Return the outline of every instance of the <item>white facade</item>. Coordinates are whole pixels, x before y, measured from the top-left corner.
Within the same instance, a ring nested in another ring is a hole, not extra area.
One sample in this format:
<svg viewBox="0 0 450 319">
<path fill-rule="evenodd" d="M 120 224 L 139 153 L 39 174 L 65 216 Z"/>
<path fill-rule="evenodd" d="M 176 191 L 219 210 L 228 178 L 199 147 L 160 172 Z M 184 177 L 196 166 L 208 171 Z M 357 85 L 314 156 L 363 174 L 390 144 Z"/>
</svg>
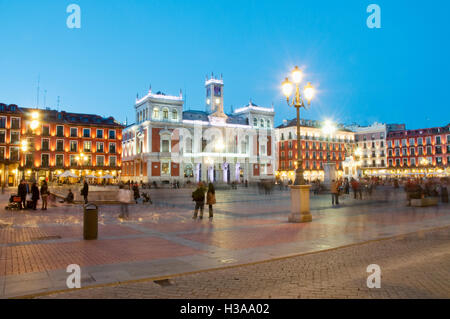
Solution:
<svg viewBox="0 0 450 319">
<path fill-rule="evenodd" d="M 386 138 L 387 132 L 386 124 L 375 123 L 366 127 L 354 127 L 356 144 L 360 154 L 355 154 L 359 157 L 358 159 L 361 163 L 361 168 L 385 168 L 387 164 Z"/>
<path fill-rule="evenodd" d="M 273 134 L 274 108 L 259 107 L 251 103 L 228 115 L 224 113 L 223 80 L 212 77 L 205 81 L 206 97 L 206 111 L 183 111 L 183 96 L 168 96 L 161 93 L 154 94 L 150 91 L 146 96 L 135 102 L 136 123 L 123 130 L 123 159 L 122 180 L 128 180 L 148 182 L 184 182 L 211 181 L 221 183 L 252 181 L 274 178 L 275 162 L 275 143 Z M 252 125 L 256 118 L 258 125 Z"/>
</svg>

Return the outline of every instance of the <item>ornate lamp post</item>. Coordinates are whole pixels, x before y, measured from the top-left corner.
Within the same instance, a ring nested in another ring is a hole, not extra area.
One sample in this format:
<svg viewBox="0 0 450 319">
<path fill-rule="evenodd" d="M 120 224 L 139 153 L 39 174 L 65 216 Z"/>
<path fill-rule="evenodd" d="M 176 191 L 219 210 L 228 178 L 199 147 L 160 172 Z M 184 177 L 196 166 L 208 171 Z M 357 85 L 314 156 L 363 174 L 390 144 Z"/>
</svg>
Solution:
<svg viewBox="0 0 450 319">
<path fill-rule="evenodd" d="M 312 221 L 312 216 L 310 212 L 309 205 L 310 185 L 306 185 L 303 173 L 303 164 L 301 147 L 300 128 L 300 108 L 306 108 L 300 89 L 299 85 L 302 79 L 302 71 L 296 66 L 292 73 L 293 84 L 287 77 L 282 84 L 282 89 L 287 100 L 287 104 L 296 108 L 297 114 L 297 164 L 295 181 L 293 186 L 291 186 L 291 214 L 289 217 L 289 222 L 308 222 Z M 314 95 L 314 87 L 308 82 L 304 89 L 303 94 L 309 106 Z"/>
</svg>

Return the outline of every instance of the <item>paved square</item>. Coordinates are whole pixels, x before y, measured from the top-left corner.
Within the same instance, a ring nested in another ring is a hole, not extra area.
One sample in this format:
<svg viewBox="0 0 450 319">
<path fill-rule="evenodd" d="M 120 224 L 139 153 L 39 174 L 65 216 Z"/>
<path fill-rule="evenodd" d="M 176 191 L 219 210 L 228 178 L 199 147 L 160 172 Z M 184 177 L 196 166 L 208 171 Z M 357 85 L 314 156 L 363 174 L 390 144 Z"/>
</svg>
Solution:
<svg viewBox="0 0 450 319">
<path fill-rule="evenodd" d="M 450 205 L 441 203 L 438 207 L 418 208 L 406 207 L 404 191 L 381 187 L 371 198 L 356 201 L 350 196 L 341 198 L 341 207 L 332 207 L 329 195 L 311 196 L 313 223 L 291 224 L 286 221 L 290 210 L 290 191 L 276 191 L 269 195 L 259 194 L 258 189 L 242 188 L 237 190 L 218 190 L 214 220 L 209 220 L 206 206 L 204 220 L 192 220 L 193 206 L 190 189 L 159 189 L 150 191 L 154 205 L 130 205 L 130 218 L 126 220 L 119 219 L 120 207 L 116 205 L 100 206 L 99 219 L 99 239 L 95 241 L 82 240 L 83 214 L 81 205 L 54 204 L 48 211 L 10 211 L 0 210 L 0 297 L 10 297 L 66 289 L 66 267 L 70 264 L 79 264 L 82 269 L 82 283 L 84 287 L 130 280 L 171 275 L 263 261 L 275 258 L 313 252 L 446 226 L 450 226 Z M 0 198 L 3 208 L 9 195 L 4 193 Z M 23 284 L 24 280 L 33 281 L 29 285 Z"/>
</svg>

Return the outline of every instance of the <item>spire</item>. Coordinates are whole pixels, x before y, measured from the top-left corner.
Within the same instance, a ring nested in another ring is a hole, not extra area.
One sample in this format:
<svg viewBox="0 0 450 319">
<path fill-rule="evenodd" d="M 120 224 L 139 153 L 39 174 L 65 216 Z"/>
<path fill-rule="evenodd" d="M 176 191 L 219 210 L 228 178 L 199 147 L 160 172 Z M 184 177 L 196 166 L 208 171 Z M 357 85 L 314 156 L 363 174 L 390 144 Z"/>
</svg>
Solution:
<svg viewBox="0 0 450 319">
<path fill-rule="evenodd" d="M 182 89 L 180 87 L 180 98 L 184 97 L 183 96 Z"/>
<path fill-rule="evenodd" d="M 150 83 L 149 89 L 149 93 L 152 93 L 152 87 Z"/>
</svg>

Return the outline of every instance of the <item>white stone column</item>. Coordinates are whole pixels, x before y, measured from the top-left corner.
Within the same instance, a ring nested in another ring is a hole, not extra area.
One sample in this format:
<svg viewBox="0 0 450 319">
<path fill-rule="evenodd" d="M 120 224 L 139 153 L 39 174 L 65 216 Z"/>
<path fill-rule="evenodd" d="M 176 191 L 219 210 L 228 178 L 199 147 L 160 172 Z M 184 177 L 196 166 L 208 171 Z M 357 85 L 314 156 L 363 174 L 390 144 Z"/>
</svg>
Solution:
<svg viewBox="0 0 450 319">
<path fill-rule="evenodd" d="M 289 222 L 297 223 L 310 222 L 312 221 L 312 216 L 310 212 L 310 191 L 311 185 L 295 185 L 291 187 L 291 213 L 288 219 Z"/>
</svg>

